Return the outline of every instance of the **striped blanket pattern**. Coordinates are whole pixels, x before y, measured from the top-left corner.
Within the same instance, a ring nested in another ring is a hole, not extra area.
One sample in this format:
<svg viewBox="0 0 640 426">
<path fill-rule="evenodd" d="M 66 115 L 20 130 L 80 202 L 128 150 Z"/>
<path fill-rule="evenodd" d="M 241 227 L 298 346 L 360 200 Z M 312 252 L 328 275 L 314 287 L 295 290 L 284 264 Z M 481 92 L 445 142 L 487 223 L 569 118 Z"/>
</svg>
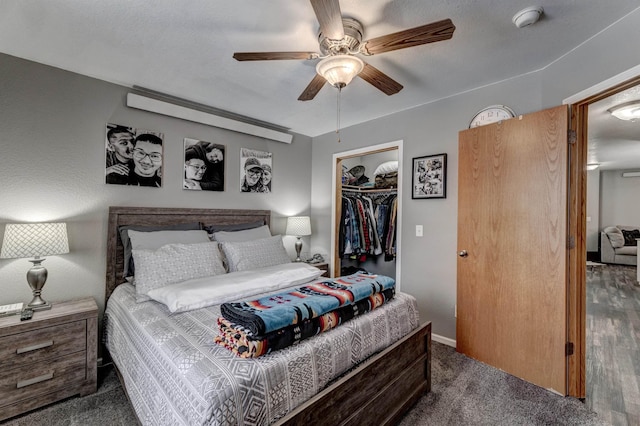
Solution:
<svg viewBox="0 0 640 426">
<path fill-rule="evenodd" d="M 395 287 L 395 280 L 386 276 L 358 272 L 353 274 L 332 279 L 317 280 L 300 288 L 267 296 L 251 301 L 225 303 L 221 305 L 221 314 L 227 320 L 250 331 L 254 336 L 264 336 L 268 333 L 318 317 L 347 305 L 352 304 L 388 289 Z"/>
<path fill-rule="evenodd" d="M 290 346 L 310 337 L 332 329 L 349 320 L 379 307 L 394 297 L 395 289 L 391 288 L 374 294 L 353 304 L 343 306 L 335 310 L 311 319 L 307 319 L 298 324 L 285 327 L 262 336 L 256 336 L 249 330 L 222 317 L 218 319 L 219 335 L 215 337 L 215 342 L 225 347 L 242 358 L 256 358 L 265 354 Z"/>
</svg>

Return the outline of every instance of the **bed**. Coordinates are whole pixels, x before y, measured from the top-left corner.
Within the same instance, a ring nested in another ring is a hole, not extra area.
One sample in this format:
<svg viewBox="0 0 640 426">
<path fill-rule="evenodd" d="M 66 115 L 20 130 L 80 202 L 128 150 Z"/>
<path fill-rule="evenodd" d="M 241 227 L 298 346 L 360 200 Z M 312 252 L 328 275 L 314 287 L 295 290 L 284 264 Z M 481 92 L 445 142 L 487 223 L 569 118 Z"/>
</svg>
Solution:
<svg viewBox="0 0 640 426">
<path fill-rule="evenodd" d="M 129 207 L 110 207 L 108 225 L 105 330 L 105 342 L 121 381 L 141 424 L 276 424 L 280 425 L 341 424 L 368 424 L 374 418 L 376 424 L 395 424 L 431 386 L 430 373 L 431 323 L 417 323 L 417 308 L 411 297 L 402 293 L 380 308 L 294 346 L 257 359 L 242 359 L 212 342 L 211 331 L 220 306 L 212 306 L 172 315 L 163 304 L 153 301 L 138 303 L 132 297 L 135 288 L 124 279 L 124 249 L 117 229 L 126 225 L 161 226 L 195 221 L 204 224 L 230 225 L 258 221 L 270 225 L 270 212 L 265 210 L 201 209 Z M 385 324 L 387 312 L 402 320 Z M 362 341 L 344 344 L 364 331 Z M 242 378 L 239 384 L 229 385 L 231 375 Z M 337 359 L 345 351 L 344 355 L 353 365 L 345 369 L 346 361 Z M 394 342 L 384 347 L 375 347 L 386 338 Z M 412 330 L 401 330 L 413 322 Z"/>
</svg>

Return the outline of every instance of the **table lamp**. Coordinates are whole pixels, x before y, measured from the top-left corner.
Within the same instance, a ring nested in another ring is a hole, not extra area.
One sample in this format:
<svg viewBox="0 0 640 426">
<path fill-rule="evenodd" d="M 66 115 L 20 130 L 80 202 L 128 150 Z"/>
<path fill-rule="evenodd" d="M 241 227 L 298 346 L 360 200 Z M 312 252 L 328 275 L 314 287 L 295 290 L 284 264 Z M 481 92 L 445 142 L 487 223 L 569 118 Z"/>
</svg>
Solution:
<svg viewBox="0 0 640 426">
<path fill-rule="evenodd" d="M 285 232 L 285 234 L 289 235 L 293 235 L 297 237 L 297 242 L 296 240 L 295 247 L 297 256 L 295 260 L 297 262 L 301 262 L 300 254 L 302 247 L 302 242 L 300 236 L 306 236 L 311 235 L 310 217 L 306 216 L 298 216 L 294 217 L 288 217 Z"/>
<path fill-rule="evenodd" d="M 35 311 L 50 309 L 51 305 L 40 296 L 48 275 L 47 269 L 40 264 L 45 260 L 42 256 L 62 254 L 69 253 L 69 249 L 66 223 L 30 223 L 26 224 L 6 224 L 2 248 L 0 252 L 0 258 L 34 258 L 28 260 L 34 264 L 27 273 L 27 280 L 33 292 L 33 298 L 27 306 Z"/>
</svg>

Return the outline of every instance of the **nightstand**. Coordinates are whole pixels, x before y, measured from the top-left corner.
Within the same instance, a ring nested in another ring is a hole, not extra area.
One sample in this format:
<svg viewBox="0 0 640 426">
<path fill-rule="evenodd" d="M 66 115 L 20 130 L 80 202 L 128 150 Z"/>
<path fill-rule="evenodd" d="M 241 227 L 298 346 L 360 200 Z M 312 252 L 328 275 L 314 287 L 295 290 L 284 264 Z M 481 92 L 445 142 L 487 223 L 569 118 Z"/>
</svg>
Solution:
<svg viewBox="0 0 640 426">
<path fill-rule="evenodd" d="M 98 309 L 93 297 L 53 304 L 50 310 L 36 311 L 30 320 L 20 321 L 20 314 L 0 319 L 0 421 L 77 394 L 83 396 L 97 391 L 97 327 Z"/>
<path fill-rule="evenodd" d="M 329 268 L 328 263 L 318 263 L 312 264 L 314 263 L 309 263 L 309 265 L 316 267 L 324 271 L 322 275 L 321 276 L 325 277 L 329 277 Z"/>
</svg>

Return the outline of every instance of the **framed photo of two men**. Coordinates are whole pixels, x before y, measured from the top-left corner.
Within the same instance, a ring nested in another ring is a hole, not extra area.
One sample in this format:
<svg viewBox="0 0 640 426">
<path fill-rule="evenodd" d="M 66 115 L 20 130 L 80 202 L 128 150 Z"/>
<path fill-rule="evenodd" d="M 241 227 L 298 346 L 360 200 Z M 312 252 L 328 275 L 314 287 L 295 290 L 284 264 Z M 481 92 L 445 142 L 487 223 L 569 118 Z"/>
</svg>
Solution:
<svg viewBox="0 0 640 426">
<path fill-rule="evenodd" d="M 131 126 L 108 123 L 106 129 L 105 149 L 106 157 L 105 179 L 107 184 L 128 185 L 154 187 L 162 187 L 163 144 L 164 134 L 159 132 L 137 129 Z"/>
<path fill-rule="evenodd" d="M 183 188 L 189 190 L 224 191 L 225 183 L 225 146 L 220 144 L 194 139 L 184 138 L 184 165 Z"/>
<path fill-rule="evenodd" d="M 412 199 L 446 198 L 446 165 L 447 153 L 413 158 L 412 179 Z"/>
</svg>

